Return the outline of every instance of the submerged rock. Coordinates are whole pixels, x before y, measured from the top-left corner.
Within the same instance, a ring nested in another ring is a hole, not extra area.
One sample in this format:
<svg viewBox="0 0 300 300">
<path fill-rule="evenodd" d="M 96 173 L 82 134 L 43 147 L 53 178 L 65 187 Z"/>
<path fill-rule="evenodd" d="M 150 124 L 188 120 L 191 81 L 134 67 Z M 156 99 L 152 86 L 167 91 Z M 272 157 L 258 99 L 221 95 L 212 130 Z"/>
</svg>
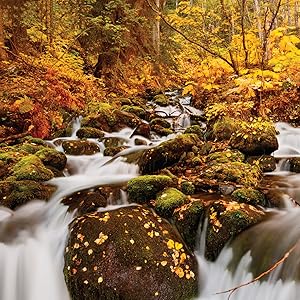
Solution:
<svg viewBox="0 0 300 300">
<path fill-rule="evenodd" d="M 165 218 L 167 218 L 171 217 L 175 209 L 189 202 L 187 196 L 178 190 L 174 188 L 166 188 L 161 192 L 157 195 L 155 203 L 155 209 L 157 213 L 161 216 Z"/>
<path fill-rule="evenodd" d="M 128 183 L 127 189 L 129 201 L 132 202 L 143 204 L 155 199 L 157 193 L 161 191 L 165 188 L 173 185 L 173 180 L 169 176 L 161 175 L 143 175 L 145 176 L 140 176 L 136 178 L 129 180 Z"/>
<path fill-rule="evenodd" d="M 64 273 L 68 289 L 72 300 L 80 300 L 84 299 L 95 300 L 103 299 L 144 300 L 160 299 L 169 300 L 186 300 L 194 298 L 198 291 L 198 279 L 197 262 L 193 254 L 185 246 L 181 238 L 169 223 L 158 217 L 152 211 L 139 206 L 132 206 L 111 211 L 88 214 L 76 219 L 71 225 L 71 230 L 65 255 Z"/>
<path fill-rule="evenodd" d="M 154 148 L 148 150 L 143 153 L 140 163 L 140 169 L 143 174 L 148 174 L 172 165 L 179 161 L 182 155 L 186 152 L 191 151 L 192 147 L 200 141 L 196 134 L 183 134 L 177 136 L 173 139 L 164 142 Z"/>
<path fill-rule="evenodd" d="M 63 149 L 66 154 L 73 155 L 92 155 L 101 151 L 98 145 L 92 142 L 87 141 L 83 140 L 73 140 L 71 141 L 64 141 L 62 144 Z"/>
</svg>

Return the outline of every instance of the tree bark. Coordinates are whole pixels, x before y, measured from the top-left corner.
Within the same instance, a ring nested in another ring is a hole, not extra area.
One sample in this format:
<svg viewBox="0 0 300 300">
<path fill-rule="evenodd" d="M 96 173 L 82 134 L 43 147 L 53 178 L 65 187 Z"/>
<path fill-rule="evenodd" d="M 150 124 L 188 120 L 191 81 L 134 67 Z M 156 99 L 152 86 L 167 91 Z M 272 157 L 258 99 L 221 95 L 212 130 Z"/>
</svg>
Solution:
<svg viewBox="0 0 300 300">
<path fill-rule="evenodd" d="M 160 16 L 156 15 L 154 16 L 153 33 L 153 45 L 156 52 L 159 57 L 160 53 Z M 160 6 L 160 0 L 155 0 L 155 5 L 157 10 L 160 11 L 161 7 Z"/>
<path fill-rule="evenodd" d="M 4 26 L 3 13 L 3 9 L 0 5 L 0 61 L 8 59 L 7 58 L 7 54 L 4 48 L 4 44 L 5 40 L 4 35 Z"/>
</svg>

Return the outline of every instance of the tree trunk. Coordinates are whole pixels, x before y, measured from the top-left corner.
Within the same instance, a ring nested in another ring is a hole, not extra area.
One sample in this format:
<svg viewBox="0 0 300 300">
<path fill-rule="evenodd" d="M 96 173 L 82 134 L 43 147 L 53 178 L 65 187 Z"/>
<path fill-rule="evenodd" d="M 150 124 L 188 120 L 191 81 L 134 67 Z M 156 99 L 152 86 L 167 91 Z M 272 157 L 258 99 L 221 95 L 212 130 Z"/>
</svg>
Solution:
<svg viewBox="0 0 300 300">
<path fill-rule="evenodd" d="M 294 26 L 296 27 L 296 31 L 298 35 L 300 33 L 299 18 L 300 17 L 299 14 L 299 1 L 295 1 L 294 6 Z"/>
<path fill-rule="evenodd" d="M 5 43 L 4 35 L 4 31 L 3 14 L 3 9 L 0 5 L 0 61 L 8 59 L 7 58 L 7 54 L 4 48 L 4 41 Z"/>
<path fill-rule="evenodd" d="M 259 0 L 254 0 L 254 8 L 256 13 L 257 19 L 257 27 L 259 38 L 262 44 L 263 40 L 263 32 L 261 20 L 261 10 Z"/>
<path fill-rule="evenodd" d="M 153 45 L 156 52 L 159 57 L 160 53 L 160 17 L 156 15 L 155 17 L 154 15 L 153 33 Z M 155 0 L 155 7 L 159 12 L 161 7 L 160 4 L 160 0 Z"/>
</svg>

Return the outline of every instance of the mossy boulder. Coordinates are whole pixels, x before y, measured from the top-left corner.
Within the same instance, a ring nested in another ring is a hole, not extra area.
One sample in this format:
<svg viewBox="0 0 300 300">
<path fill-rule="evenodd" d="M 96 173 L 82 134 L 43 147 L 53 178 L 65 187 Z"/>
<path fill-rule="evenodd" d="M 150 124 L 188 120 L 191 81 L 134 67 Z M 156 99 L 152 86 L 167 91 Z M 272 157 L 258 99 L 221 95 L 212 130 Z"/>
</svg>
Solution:
<svg viewBox="0 0 300 300">
<path fill-rule="evenodd" d="M 64 271 L 66 283 L 72 300 L 80 300 L 84 299 L 95 300 L 101 299 L 146 300 L 158 299 L 171 300 L 187 300 L 196 297 L 198 292 L 198 279 L 197 262 L 193 254 L 185 246 L 181 238 L 169 223 L 160 218 L 151 211 L 140 206 L 132 206 L 105 212 L 97 212 L 85 215 L 74 220 L 71 226 L 70 234 L 65 253 L 65 262 Z"/>
<path fill-rule="evenodd" d="M 166 120 L 165 119 L 156 117 L 157 118 L 152 119 L 150 122 L 150 126 L 151 128 L 156 125 L 158 125 L 165 128 L 171 128 L 171 126 L 170 122 L 169 122 Z"/>
<path fill-rule="evenodd" d="M 140 176 L 136 178 L 129 180 L 127 188 L 128 196 L 130 202 L 141 203 L 141 204 L 146 203 L 156 198 L 156 194 L 162 190 L 167 187 L 173 186 L 173 180 L 169 176 L 163 175 L 143 175 L 145 176 Z"/>
<path fill-rule="evenodd" d="M 156 196 L 155 206 L 155 210 L 158 214 L 159 215 L 165 218 L 170 218 L 172 215 L 175 209 L 189 202 L 187 196 L 180 191 L 175 188 L 166 188 Z"/>
<path fill-rule="evenodd" d="M 105 134 L 102 130 L 96 128 L 90 127 L 81 127 L 76 133 L 77 137 L 82 138 L 103 138 Z"/>
<path fill-rule="evenodd" d="M 288 160 L 290 165 L 290 170 L 291 172 L 300 173 L 300 158 L 291 158 Z"/>
<path fill-rule="evenodd" d="M 184 194 L 189 195 L 193 195 L 195 192 L 195 187 L 193 183 L 189 181 L 182 181 L 180 186 L 181 188 L 181 190 Z"/>
<path fill-rule="evenodd" d="M 278 141 L 276 135 L 276 130 L 273 123 L 260 121 L 252 122 L 242 122 L 238 123 L 239 127 L 237 131 L 231 136 L 229 144 L 232 148 L 237 149 L 244 153 L 248 155 L 268 155 L 278 149 Z"/>
<path fill-rule="evenodd" d="M 143 122 L 139 124 L 136 128 L 133 133 L 133 135 L 139 135 L 144 137 L 150 139 L 151 135 L 150 125 L 144 122 Z"/>
<path fill-rule="evenodd" d="M 197 135 L 193 134 L 183 134 L 177 136 L 173 139 L 163 142 L 159 145 L 155 147 L 144 152 L 139 165 L 141 170 L 142 174 L 148 174 L 172 165 L 178 162 L 183 154 L 187 152 L 191 151 L 193 146 L 197 145 L 200 141 Z"/>
<path fill-rule="evenodd" d="M 153 102 L 156 104 L 160 106 L 168 106 L 170 104 L 170 100 L 163 94 L 159 94 L 155 96 L 154 95 Z"/>
<path fill-rule="evenodd" d="M 239 151 L 237 150 L 226 150 L 224 151 L 219 151 L 212 153 L 207 156 L 206 161 L 209 164 L 221 163 L 236 162 L 243 162 L 245 158 L 245 155 Z"/>
<path fill-rule="evenodd" d="M 185 129 L 184 133 L 190 133 L 198 135 L 198 136 L 200 139 L 204 139 L 204 132 L 201 126 L 199 125 L 192 125 Z"/>
<path fill-rule="evenodd" d="M 66 156 L 62 153 L 52 148 L 45 148 L 35 153 L 36 156 L 41 159 L 41 160 L 45 166 L 49 166 L 61 171 L 65 168 L 67 161 L 67 160 Z"/>
<path fill-rule="evenodd" d="M 240 203 L 246 203 L 255 206 L 259 205 L 264 206 L 266 205 L 266 201 L 265 197 L 263 193 L 257 190 L 250 188 L 239 188 L 241 189 L 236 189 L 231 195 L 233 199 L 234 200 Z"/>
<path fill-rule="evenodd" d="M 208 132 L 208 138 L 217 140 L 219 141 L 228 140 L 231 138 L 232 134 L 238 130 L 239 126 L 236 120 L 228 117 L 223 117 L 208 127 L 211 128 Z"/>
<path fill-rule="evenodd" d="M 228 202 L 223 200 L 221 200 L 212 204 L 207 211 L 208 223 L 206 237 L 206 244 L 205 255 L 208 260 L 215 260 L 218 256 L 225 244 L 235 237 L 241 232 L 253 225 L 263 220 L 265 213 L 261 210 L 250 205 L 233 201 Z"/>
<path fill-rule="evenodd" d="M 248 157 L 246 161 L 251 164 L 253 164 L 259 166 L 263 173 L 264 172 L 271 172 L 275 170 L 276 168 L 276 158 L 270 155 L 262 155 L 258 156 L 252 156 Z"/>
<path fill-rule="evenodd" d="M 38 199 L 39 200 L 48 200 L 52 194 L 55 190 L 55 187 L 31 180 L 19 180 L 21 181 L 13 180 L 6 180 L 4 181 L 0 181 L 0 204 L 9 208 L 14 209 L 32 200 Z"/>
<path fill-rule="evenodd" d="M 117 147 L 109 147 L 104 150 L 104 156 L 113 156 L 117 154 L 123 150 L 124 150 L 128 148 L 128 146 L 121 146 Z"/>
<path fill-rule="evenodd" d="M 167 136 L 174 133 L 174 131 L 172 129 L 163 127 L 159 125 L 153 125 L 151 128 L 154 132 L 161 136 Z"/>
<path fill-rule="evenodd" d="M 142 107 L 131 105 L 123 105 L 121 108 L 122 111 L 128 112 L 134 114 L 140 118 L 145 119 L 146 117 L 146 112 Z"/>
<path fill-rule="evenodd" d="M 232 182 L 246 186 L 257 186 L 262 178 L 262 173 L 259 167 L 250 165 L 246 163 L 240 162 L 229 162 L 227 163 L 218 163 L 207 167 L 203 174 L 204 177 L 210 179 L 215 179 L 220 182 Z"/>
<path fill-rule="evenodd" d="M 15 164 L 13 168 L 13 174 L 12 174 L 16 179 L 17 180 L 27 180 L 42 181 L 46 181 L 52 179 L 54 176 L 53 172 L 46 168 L 42 162 L 37 156 L 33 155 L 29 155 L 24 157 L 21 160 Z"/>
<path fill-rule="evenodd" d="M 197 237 L 199 226 L 205 214 L 205 208 L 201 200 L 196 200 L 180 207 L 180 208 L 175 210 L 172 219 L 176 227 L 186 243 L 190 249 L 194 250 L 196 245 Z"/>
<path fill-rule="evenodd" d="M 63 141 L 62 146 L 65 153 L 69 155 L 92 155 L 101 151 L 98 145 L 92 142 L 87 141 L 83 140 L 66 140 L 68 141 Z"/>
</svg>

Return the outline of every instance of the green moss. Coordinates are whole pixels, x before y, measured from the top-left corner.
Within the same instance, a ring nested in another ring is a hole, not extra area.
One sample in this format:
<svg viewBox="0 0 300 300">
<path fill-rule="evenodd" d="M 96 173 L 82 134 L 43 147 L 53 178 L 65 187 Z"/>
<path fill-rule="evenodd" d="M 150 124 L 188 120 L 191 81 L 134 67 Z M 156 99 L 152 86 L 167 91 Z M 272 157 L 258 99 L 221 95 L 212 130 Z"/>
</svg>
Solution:
<svg viewBox="0 0 300 300">
<path fill-rule="evenodd" d="M 195 192 L 195 187 L 193 183 L 188 181 L 183 181 L 181 184 L 181 190 L 184 194 L 189 195 L 193 195 Z"/>
<path fill-rule="evenodd" d="M 167 136 L 174 133 L 172 129 L 168 128 L 165 128 L 159 125 L 154 125 L 150 128 L 158 134 L 162 136 Z"/>
<path fill-rule="evenodd" d="M 190 133 L 197 134 L 202 140 L 204 137 L 204 132 L 201 126 L 199 125 L 193 125 L 191 126 L 190 126 L 187 128 L 186 129 L 184 132 L 185 133 Z"/>
<path fill-rule="evenodd" d="M 167 218 L 171 217 L 175 209 L 179 207 L 188 202 L 187 196 L 178 190 L 174 188 L 167 188 L 157 195 L 155 205 L 155 209 L 158 214 L 163 217 Z"/>
<path fill-rule="evenodd" d="M 258 205 L 265 206 L 266 204 L 266 200 L 264 194 L 261 192 L 260 191 L 249 188 L 242 188 L 235 190 L 232 194 L 232 198 L 236 201 L 242 203 L 247 203 L 255 206 Z"/>
<path fill-rule="evenodd" d="M 212 138 L 220 141 L 225 140 L 229 140 L 234 132 L 235 132 L 239 129 L 239 125 L 237 121 L 235 119 L 227 118 L 229 117 L 225 117 L 221 119 L 216 121 L 213 125 L 212 128 Z"/>
<path fill-rule="evenodd" d="M 137 115 L 139 117 L 144 119 L 146 115 L 146 113 L 144 109 L 138 106 L 128 105 L 123 105 L 121 108 L 121 110 L 127 112 Z"/>
<path fill-rule="evenodd" d="M 159 125 L 165 128 L 171 128 L 171 124 L 166 120 L 162 118 L 155 118 L 150 121 L 150 126 L 151 128 L 156 125 Z"/>
<path fill-rule="evenodd" d="M 153 102 L 156 104 L 160 106 L 168 106 L 170 103 L 169 99 L 163 94 L 159 94 L 155 96 L 154 95 Z"/>
<path fill-rule="evenodd" d="M 70 141 L 64 141 L 62 144 L 63 149 L 66 154 L 73 155 L 92 155 L 98 152 L 100 152 L 100 149 L 98 145 L 92 142 L 87 141 L 83 140 L 74 140 Z"/>
<path fill-rule="evenodd" d="M 251 166 L 250 164 L 239 162 L 230 162 L 228 163 L 218 163 L 214 165 L 208 167 L 205 171 L 203 175 L 210 179 L 216 179 L 221 182 L 228 181 L 233 182 L 247 186 L 257 186 L 260 181 L 262 177 L 262 173 L 260 169 L 255 166 Z"/>
<path fill-rule="evenodd" d="M 104 156 L 113 156 L 117 154 L 123 150 L 129 148 L 126 146 L 119 146 L 117 147 L 107 147 L 104 151 Z"/>
<path fill-rule="evenodd" d="M 211 164 L 214 163 L 220 163 L 235 162 L 235 161 L 239 162 L 243 162 L 245 158 L 245 155 L 239 151 L 237 150 L 228 150 L 220 152 L 215 152 L 211 154 L 208 155 L 206 159 L 206 162 Z"/>
<path fill-rule="evenodd" d="M 103 138 L 105 134 L 104 133 L 104 132 L 99 129 L 91 127 L 83 127 L 79 129 L 76 134 L 78 138 Z"/>
<path fill-rule="evenodd" d="M 42 162 L 37 156 L 33 155 L 28 155 L 30 156 L 23 157 L 13 168 L 13 176 L 15 176 L 17 180 L 25 180 L 46 181 L 52 179 L 54 176 L 52 172 L 44 166 Z"/>
<path fill-rule="evenodd" d="M 39 158 L 40 158 L 44 165 L 53 167 L 57 169 L 58 170 L 62 170 L 65 168 L 67 160 L 66 156 L 62 153 L 52 148 L 45 148 L 35 153 L 37 154 L 34 154 Z"/>
<path fill-rule="evenodd" d="M 261 155 L 259 156 L 252 156 L 248 157 L 246 161 L 251 164 L 259 166 L 263 173 L 264 172 L 271 172 L 275 170 L 276 168 L 276 158 L 270 155 Z"/>
<path fill-rule="evenodd" d="M 170 177 L 162 175 L 145 175 L 129 180 L 127 190 L 130 203 L 131 202 L 142 203 L 146 203 L 156 198 L 156 194 L 165 188 L 173 185 Z"/>
</svg>

